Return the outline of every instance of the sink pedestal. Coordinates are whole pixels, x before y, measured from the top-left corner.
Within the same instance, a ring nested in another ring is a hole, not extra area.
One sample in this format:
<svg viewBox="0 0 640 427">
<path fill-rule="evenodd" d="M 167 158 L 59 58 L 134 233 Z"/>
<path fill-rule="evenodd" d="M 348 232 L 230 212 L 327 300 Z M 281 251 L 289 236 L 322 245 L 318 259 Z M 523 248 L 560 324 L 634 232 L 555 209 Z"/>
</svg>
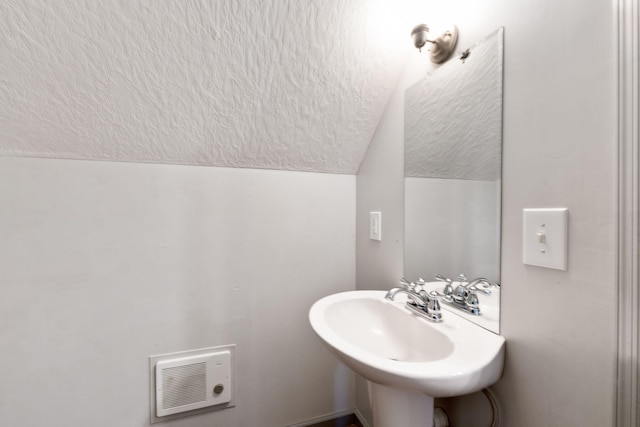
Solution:
<svg viewBox="0 0 640 427">
<path fill-rule="evenodd" d="M 396 427 L 401 426 L 424 427 L 432 427 L 434 414 L 434 398 L 419 392 L 388 386 L 377 384 L 370 381 L 368 383 L 370 400 L 373 416 L 374 427 Z"/>
</svg>

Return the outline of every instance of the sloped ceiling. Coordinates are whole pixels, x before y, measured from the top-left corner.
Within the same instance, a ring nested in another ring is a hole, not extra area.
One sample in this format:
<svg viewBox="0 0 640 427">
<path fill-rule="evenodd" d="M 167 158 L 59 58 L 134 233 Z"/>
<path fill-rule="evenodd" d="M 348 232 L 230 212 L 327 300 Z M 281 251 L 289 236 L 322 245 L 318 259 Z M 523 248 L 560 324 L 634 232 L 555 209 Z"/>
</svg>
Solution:
<svg viewBox="0 0 640 427">
<path fill-rule="evenodd" d="M 2 0 L 0 10 L 0 155 L 262 168 L 351 174 L 356 173 L 388 98 L 412 48 L 408 34 L 410 26 L 397 26 L 399 17 L 408 15 L 409 4 L 379 0 L 197 0 L 120 0 L 98 1 L 74 0 Z"/>
</svg>

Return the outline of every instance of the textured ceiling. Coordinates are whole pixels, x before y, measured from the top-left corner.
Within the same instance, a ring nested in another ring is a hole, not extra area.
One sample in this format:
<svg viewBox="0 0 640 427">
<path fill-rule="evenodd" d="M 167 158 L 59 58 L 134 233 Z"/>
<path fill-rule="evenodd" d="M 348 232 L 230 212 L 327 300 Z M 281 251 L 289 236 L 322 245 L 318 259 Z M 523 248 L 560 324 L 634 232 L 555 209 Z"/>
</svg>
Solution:
<svg viewBox="0 0 640 427">
<path fill-rule="evenodd" d="M 395 26 L 399 17 L 407 15 L 407 4 L 382 0 L 216 0 L 200 1 L 112 0 L 106 1 L 68 0 L 2 0 L 0 8 L 0 155 L 188 164 L 278 169 L 355 174 L 411 47 L 407 28 Z"/>
</svg>

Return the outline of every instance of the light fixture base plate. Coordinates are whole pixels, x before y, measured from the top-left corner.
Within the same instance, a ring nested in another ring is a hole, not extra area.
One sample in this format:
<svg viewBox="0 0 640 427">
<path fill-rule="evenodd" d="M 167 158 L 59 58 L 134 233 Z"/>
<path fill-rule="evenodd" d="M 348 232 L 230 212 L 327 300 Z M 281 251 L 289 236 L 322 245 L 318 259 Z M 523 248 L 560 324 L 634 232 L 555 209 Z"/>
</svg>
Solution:
<svg viewBox="0 0 640 427">
<path fill-rule="evenodd" d="M 433 63 L 440 64 L 446 61 L 452 54 L 456 46 L 458 38 L 458 31 L 456 25 L 450 25 L 446 30 L 435 39 L 430 48 L 430 58 Z"/>
</svg>

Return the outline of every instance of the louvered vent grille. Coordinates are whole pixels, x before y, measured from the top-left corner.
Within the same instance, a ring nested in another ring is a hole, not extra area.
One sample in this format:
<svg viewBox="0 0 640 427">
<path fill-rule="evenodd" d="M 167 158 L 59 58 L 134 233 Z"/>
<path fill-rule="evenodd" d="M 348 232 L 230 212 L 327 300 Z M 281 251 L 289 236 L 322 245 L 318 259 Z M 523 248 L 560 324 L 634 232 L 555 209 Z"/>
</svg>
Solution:
<svg viewBox="0 0 640 427">
<path fill-rule="evenodd" d="M 207 401 L 206 367 L 206 363 L 203 362 L 169 368 L 162 369 L 162 380 L 163 396 L 162 403 L 164 409 L 168 409 L 195 403 Z"/>
</svg>

